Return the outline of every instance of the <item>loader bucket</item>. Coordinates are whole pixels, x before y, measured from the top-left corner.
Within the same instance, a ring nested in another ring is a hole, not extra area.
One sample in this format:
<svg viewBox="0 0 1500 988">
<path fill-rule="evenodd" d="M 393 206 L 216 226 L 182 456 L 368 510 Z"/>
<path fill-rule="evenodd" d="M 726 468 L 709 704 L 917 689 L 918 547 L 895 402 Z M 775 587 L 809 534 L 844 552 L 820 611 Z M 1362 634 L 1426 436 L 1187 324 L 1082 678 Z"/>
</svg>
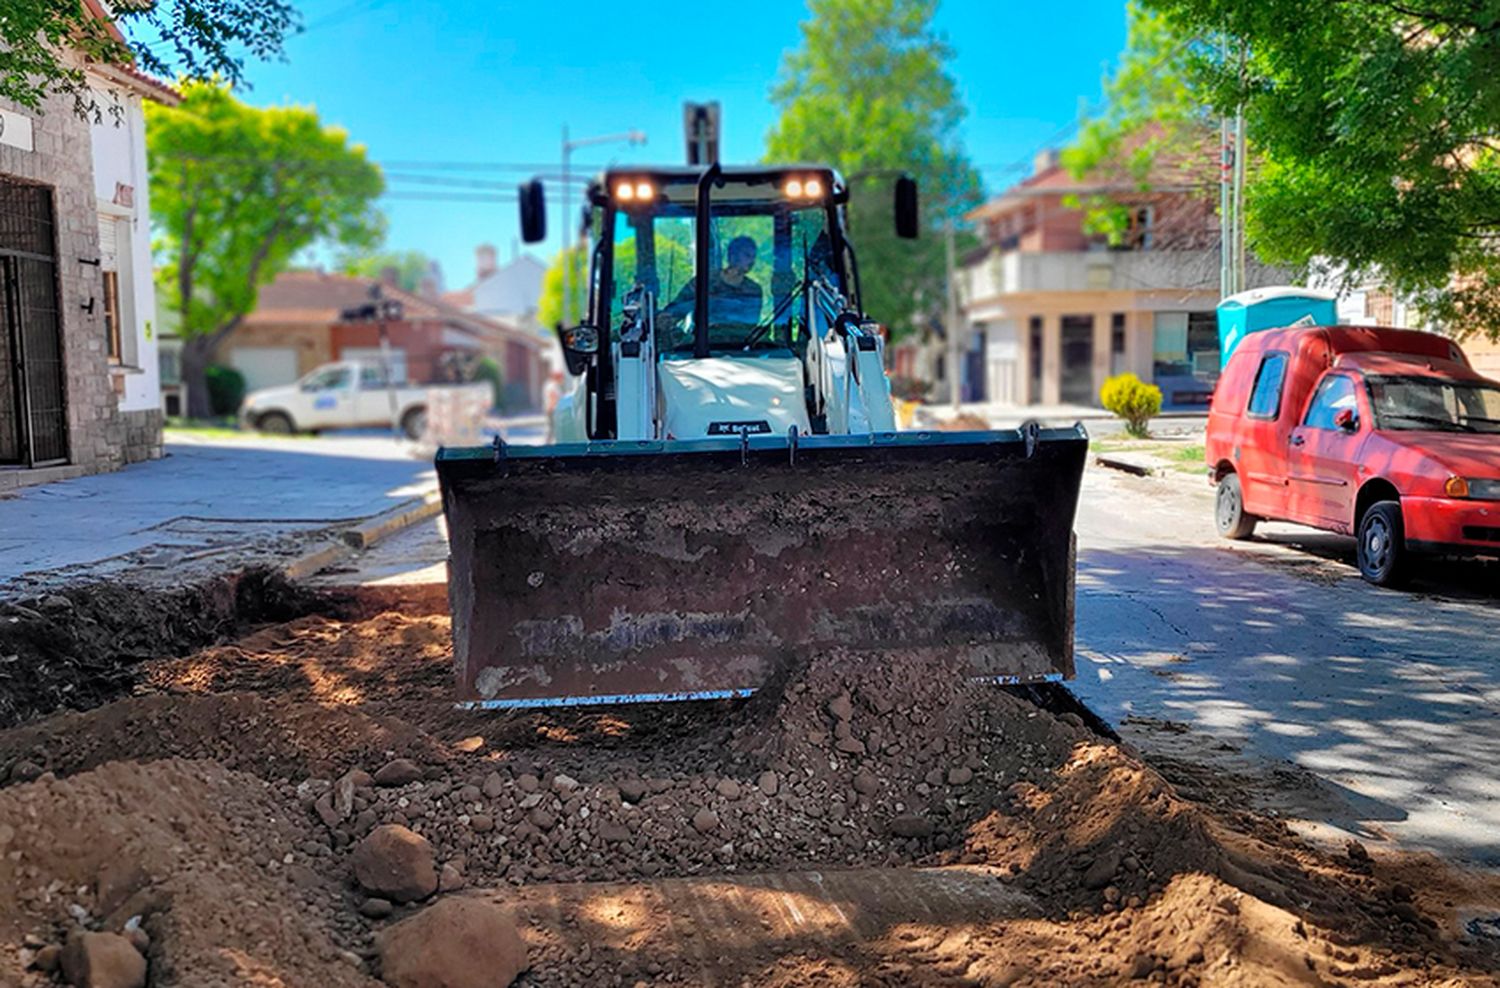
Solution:
<svg viewBox="0 0 1500 988">
<path fill-rule="evenodd" d="M 1047 430 L 894 433 L 860 436 L 766 437 L 443 449 L 436 461 L 450 537 L 449 590 L 460 701 L 476 707 L 517 707 L 717 698 L 751 694 L 786 660 L 830 645 L 864 663 L 917 652 L 950 661 L 956 674 L 1020 683 L 1071 678 L 1074 578 L 1072 527 L 1088 441 L 1082 428 Z"/>
</svg>

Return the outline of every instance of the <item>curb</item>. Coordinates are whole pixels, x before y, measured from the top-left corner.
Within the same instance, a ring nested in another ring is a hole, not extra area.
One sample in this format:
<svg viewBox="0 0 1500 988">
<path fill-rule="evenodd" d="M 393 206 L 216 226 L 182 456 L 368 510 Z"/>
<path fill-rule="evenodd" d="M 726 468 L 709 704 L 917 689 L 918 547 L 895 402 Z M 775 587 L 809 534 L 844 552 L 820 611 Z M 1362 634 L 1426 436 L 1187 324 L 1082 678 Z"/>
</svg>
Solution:
<svg viewBox="0 0 1500 988">
<path fill-rule="evenodd" d="M 1100 466 L 1142 477 L 1156 477 L 1165 476 L 1165 469 L 1145 465 L 1108 454 L 1096 454 L 1093 461 Z"/>
<path fill-rule="evenodd" d="M 419 521 L 432 517 L 441 511 L 441 498 L 439 492 L 434 491 L 418 499 L 405 503 L 336 533 L 333 539 L 294 558 L 281 567 L 281 573 L 288 580 L 297 581 L 311 576 L 345 560 L 356 551 L 365 549 Z"/>
</svg>

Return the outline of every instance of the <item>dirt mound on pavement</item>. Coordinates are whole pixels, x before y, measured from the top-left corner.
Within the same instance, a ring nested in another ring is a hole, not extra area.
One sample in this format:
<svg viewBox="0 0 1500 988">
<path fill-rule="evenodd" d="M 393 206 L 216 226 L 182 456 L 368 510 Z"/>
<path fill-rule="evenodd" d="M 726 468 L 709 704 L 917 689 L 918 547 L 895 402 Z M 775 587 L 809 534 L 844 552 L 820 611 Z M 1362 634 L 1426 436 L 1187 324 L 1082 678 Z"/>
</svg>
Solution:
<svg viewBox="0 0 1500 988">
<path fill-rule="evenodd" d="M 46 822 L 12 845 L 53 862 L 61 888 L 94 887 L 100 860 L 140 861 L 161 882 L 176 880 L 170 917 L 152 929 L 153 972 L 184 971 L 205 963 L 198 945 L 218 936 L 217 964 L 260 962 L 289 985 L 359 983 L 360 972 L 339 950 L 363 951 L 369 932 L 390 920 L 360 917 L 349 881 L 349 849 L 382 823 L 404 824 L 431 842 L 446 888 L 923 864 L 980 867 L 1031 896 L 1038 916 L 1009 922 L 890 930 L 845 954 L 821 944 L 801 958 L 745 969 L 737 980 L 759 984 L 1113 984 L 1133 976 L 1173 984 L 1481 984 L 1495 954 L 1457 944 L 1445 924 L 1464 900 L 1448 888 L 1360 856 L 1330 855 L 1302 843 L 1275 821 L 1221 813 L 1181 797 L 1151 767 L 1087 729 L 1075 713 L 1055 714 L 1004 691 L 954 678 L 942 664 L 917 654 L 886 668 L 837 651 L 813 657 L 747 702 L 497 714 L 456 712 L 447 701 L 451 658 L 444 616 L 390 612 L 347 619 L 306 617 L 262 629 L 234 644 L 143 666 L 145 688 L 162 692 L 0 733 L 0 763 L 14 783 L 50 770 L 70 778 L 0 789 L 0 821 L 24 793 L 46 793 Z M 277 933 L 329 968 L 315 976 L 256 946 L 263 935 L 217 919 L 216 896 L 241 913 L 287 917 Z M 540 960 L 523 983 L 582 985 L 576 941 Z M 18 900 L 21 918 L 3 936 L 24 937 L 26 921 L 60 933 L 58 903 Z M 660 929 L 655 978 L 694 969 Z M 74 863 L 46 849 L 54 829 L 71 845 L 112 849 Z M 158 845 L 223 865 L 170 869 Z M 1465 892 L 1500 907 L 1500 886 Z M 187 755 L 214 763 L 143 762 Z"/>
<path fill-rule="evenodd" d="M 375 984 L 362 970 L 363 960 L 348 949 L 366 944 L 367 932 L 341 901 L 342 867 L 302 814 L 286 812 L 296 805 L 296 791 L 204 762 L 173 761 L 140 764 L 119 761 L 68 779 L 33 782 L 0 790 L 0 884 L 11 892 L 0 900 L 0 938 L 9 943 L 57 944 L 83 923 L 117 932 L 138 925 L 147 934 L 150 983 L 154 986 L 362 986 Z M 0 950 L 0 984 L 44 983 L 40 974 L 25 969 L 31 954 Z"/>
</svg>

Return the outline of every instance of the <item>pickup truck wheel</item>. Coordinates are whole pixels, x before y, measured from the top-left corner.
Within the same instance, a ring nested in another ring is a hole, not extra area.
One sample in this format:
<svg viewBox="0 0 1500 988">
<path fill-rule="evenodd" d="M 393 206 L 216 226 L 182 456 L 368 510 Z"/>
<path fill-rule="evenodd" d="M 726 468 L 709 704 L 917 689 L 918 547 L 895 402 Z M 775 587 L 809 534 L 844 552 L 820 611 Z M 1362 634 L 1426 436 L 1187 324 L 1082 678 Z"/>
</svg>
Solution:
<svg viewBox="0 0 1500 988">
<path fill-rule="evenodd" d="M 289 416 L 281 412 L 269 412 L 260 416 L 255 423 L 257 431 L 264 433 L 276 435 L 290 435 L 295 431 L 293 422 Z"/>
<path fill-rule="evenodd" d="M 1381 501 L 1369 507 L 1362 518 L 1357 535 L 1357 563 L 1363 578 L 1373 584 L 1387 587 L 1400 585 L 1407 576 L 1410 554 L 1405 544 L 1403 519 L 1399 501 Z"/>
<path fill-rule="evenodd" d="M 408 439 L 415 441 L 421 439 L 426 430 L 427 418 L 426 408 L 418 407 L 409 410 L 402 416 L 401 427 L 404 434 Z"/>
<path fill-rule="evenodd" d="M 1236 473 L 1228 473 L 1218 482 L 1215 513 L 1215 519 L 1218 532 L 1222 537 L 1233 540 L 1243 540 L 1252 536 L 1259 518 L 1245 512 L 1241 485 Z"/>
</svg>

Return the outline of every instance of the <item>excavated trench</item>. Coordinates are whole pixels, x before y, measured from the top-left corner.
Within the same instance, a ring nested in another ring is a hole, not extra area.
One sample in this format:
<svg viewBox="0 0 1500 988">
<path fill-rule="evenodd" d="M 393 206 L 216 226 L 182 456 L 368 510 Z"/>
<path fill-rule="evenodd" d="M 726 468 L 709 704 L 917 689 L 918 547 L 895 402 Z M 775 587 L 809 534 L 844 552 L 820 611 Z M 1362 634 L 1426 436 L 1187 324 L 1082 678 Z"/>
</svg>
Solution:
<svg viewBox="0 0 1500 988">
<path fill-rule="evenodd" d="M 1372 859 L 1358 845 L 1333 853 L 1307 845 L 1276 820 L 1184 799 L 1160 773 L 1121 746 L 1066 690 L 1006 691 L 970 683 L 916 657 L 873 669 L 829 653 L 806 656 L 749 701 L 521 712 L 466 712 L 453 708 L 450 630 L 441 586 L 311 594 L 258 573 L 149 600 L 105 588 L 11 606 L 0 641 L 11 674 L 0 755 L 0 884 L 16 891 L 0 908 L 0 984 L 50 984 L 50 975 L 26 966 L 80 921 L 105 928 L 141 916 L 153 985 L 376 985 L 374 933 L 422 906 L 373 907 L 351 878 L 350 853 L 377 825 L 401 823 L 430 841 L 448 893 L 496 896 L 519 911 L 532 954 L 525 984 L 1113 984 L 1132 979 L 1168 984 L 1495 984 L 1496 943 L 1465 932 L 1474 917 L 1500 913 L 1500 882 L 1408 856 Z"/>
</svg>

